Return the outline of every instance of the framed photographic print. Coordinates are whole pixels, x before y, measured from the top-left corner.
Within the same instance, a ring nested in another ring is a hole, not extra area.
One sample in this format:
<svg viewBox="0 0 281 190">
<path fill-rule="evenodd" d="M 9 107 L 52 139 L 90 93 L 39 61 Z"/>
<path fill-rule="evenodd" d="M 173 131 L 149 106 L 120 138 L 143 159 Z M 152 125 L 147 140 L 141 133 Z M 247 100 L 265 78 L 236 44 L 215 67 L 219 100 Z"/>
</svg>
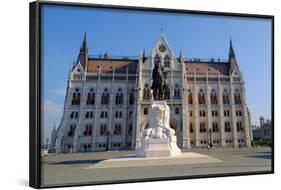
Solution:
<svg viewBox="0 0 281 190">
<path fill-rule="evenodd" d="M 30 186 L 37 188 L 137 182 L 260 174 L 268 174 L 274 172 L 274 35 L 274 17 L 270 15 L 260 15 L 152 8 L 39 1 L 30 3 Z"/>
</svg>

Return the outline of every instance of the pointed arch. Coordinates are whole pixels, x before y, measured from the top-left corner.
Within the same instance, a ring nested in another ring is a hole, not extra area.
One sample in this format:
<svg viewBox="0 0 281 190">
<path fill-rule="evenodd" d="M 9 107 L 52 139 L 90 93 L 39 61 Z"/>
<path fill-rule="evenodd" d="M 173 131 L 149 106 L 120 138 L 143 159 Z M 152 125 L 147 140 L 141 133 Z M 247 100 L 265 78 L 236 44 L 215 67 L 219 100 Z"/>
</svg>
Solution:
<svg viewBox="0 0 281 190">
<path fill-rule="evenodd" d="M 193 104 L 193 100 L 192 93 L 190 89 L 188 89 L 188 104 Z"/>
<path fill-rule="evenodd" d="M 80 101 L 81 97 L 80 90 L 79 88 L 76 88 L 72 95 L 72 99 L 71 104 L 74 105 L 80 105 Z"/>
<path fill-rule="evenodd" d="M 203 89 L 200 89 L 198 95 L 198 103 L 201 104 L 205 104 L 205 95 Z"/>
<path fill-rule="evenodd" d="M 217 98 L 217 94 L 215 90 L 216 89 L 212 89 L 210 95 L 211 104 L 216 105 L 214 104 L 218 104 Z"/>
<path fill-rule="evenodd" d="M 76 124 L 71 124 L 68 131 L 68 136 L 70 137 L 74 136 L 76 127 Z"/>
<path fill-rule="evenodd" d="M 122 105 L 123 104 L 123 100 L 124 96 L 121 88 L 119 88 L 117 94 L 116 92 L 115 100 L 115 104 L 118 105 Z"/>
<path fill-rule="evenodd" d="M 94 105 L 95 103 L 95 93 L 93 88 L 91 88 L 88 93 L 87 96 L 86 104 L 89 105 Z"/>
<path fill-rule="evenodd" d="M 238 89 L 235 89 L 234 96 L 234 100 L 235 104 L 241 104 L 242 100 L 241 102 L 241 97 L 240 93 Z"/>
<path fill-rule="evenodd" d="M 85 125 L 84 136 L 91 136 L 92 134 L 92 125 L 91 124 L 87 124 Z"/>
<path fill-rule="evenodd" d="M 135 95 L 134 94 L 134 89 L 131 89 L 131 91 L 129 97 L 129 103 L 130 105 L 134 104 Z"/>
<path fill-rule="evenodd" d="M 109 93 L 107 88 L 105 88 L 102 94 L 101 99 L 101 104 L 104 105 L 108 105 L 109 103 Z"/>
<path fill-rule="evenodd" d="M 170 67 L 170 59 L 169 55 L 166 54 L 164 58 L 164 67 Z"/>
<path fill-rule="evenodd" d="M 179 85 L 177 84 L 175 84 L 174 91 L 174 99 L 180 99 L 181 98 Z"/>
<path fill-rule="evenodd" d="M 144 85 L 143 94 L 143 98 L 144 100 L 148 100 L 150 98 L 149 91 L 150 91 L 149 88 L 148 84 L 146 84 Z"/>
<path fill-rule="evenodd" d="M 222 93 L 223 97 L 223 104 L 229 104 L 230 102 L 229 94 L 227 90 L 225 88 L 223 91 L 223 95 Z"/>
</svg>

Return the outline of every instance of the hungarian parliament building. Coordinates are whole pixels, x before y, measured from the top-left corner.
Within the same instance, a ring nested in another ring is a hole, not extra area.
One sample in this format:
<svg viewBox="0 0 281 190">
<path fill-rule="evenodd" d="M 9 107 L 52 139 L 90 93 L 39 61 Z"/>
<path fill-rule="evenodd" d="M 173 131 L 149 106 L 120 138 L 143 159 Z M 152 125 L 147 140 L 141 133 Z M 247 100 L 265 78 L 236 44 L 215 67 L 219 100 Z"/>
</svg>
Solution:
<svg viewBox="0 0 281 190">
<path fill-rule="evenodd" d="M 195 148 L 220 147 L 251 147 L 252 132 L 250 114 L 247 104 L 243 76 L 238 66 L 231 40 L 230 39 L 228 60 L 216 59 L 185 58 L 182 52 L 176 57 L 162 33 L 149 55 L 145 56 L 145 51 L 141 51 L 139 56 L 135 57 L 126 56 L 122 57 L 111 56 L 106 53 L 102 55 L 92 56 L 88 54 L 87 39 L 85 34 L 77 60 L 69 72 L 62 119 L 58 127 L 52 130 L 51 139 L 49 150 L 58 153 L 117 150 L 133 150 L 140 145 L 142 132 L 148 127 L 149 107 L 153 101 L 151 92 L 152 76 L 152 71 L 156 62 L 162 64 L 166 74 L 167 89 L 165 93 L 165 100 L 170 108 L 170 125 L 176 132 L 178 147 L 184 150 Z"/>
</svg>

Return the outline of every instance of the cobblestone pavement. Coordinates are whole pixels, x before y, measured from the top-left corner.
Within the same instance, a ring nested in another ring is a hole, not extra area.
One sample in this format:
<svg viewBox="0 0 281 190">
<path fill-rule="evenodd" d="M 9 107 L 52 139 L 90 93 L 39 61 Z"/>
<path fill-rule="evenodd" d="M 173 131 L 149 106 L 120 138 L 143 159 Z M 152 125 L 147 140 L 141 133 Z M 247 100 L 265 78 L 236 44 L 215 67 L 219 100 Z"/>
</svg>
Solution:
<svg viewBox="0 0 281 190">
<path fill-rule="evenodd" d="M 92 153 L 80 153 L 70 154 L 50 155 L 42 157 L 42 167 L 41 178 L 43 186 L 67 185 L 81 183 L 91 183 L 110 182 L 116 180 L 132 180 L 167 177 L 180 176 L 187 176 L 230 173 L 241 172 L 248 172 L 271 171 L 271 148 L 243 148 L 241 149 L 213 149 L 209 150 L 203 149 L 194 149 L 191 151 L 209 156 L 224 162 L 192 164 L 178 163 L 173 164 L 172 159 L 169 164 L 157 165 L 147 166 L 149 165 L 142 165 L 125 167 L 99 168 L 92 167 L 93 165 L 105 160 L 110 159 L 117 158 L 123 155 L 130 154 L 134 154 L 134 151 L 116 151 Z"/>
</svg>

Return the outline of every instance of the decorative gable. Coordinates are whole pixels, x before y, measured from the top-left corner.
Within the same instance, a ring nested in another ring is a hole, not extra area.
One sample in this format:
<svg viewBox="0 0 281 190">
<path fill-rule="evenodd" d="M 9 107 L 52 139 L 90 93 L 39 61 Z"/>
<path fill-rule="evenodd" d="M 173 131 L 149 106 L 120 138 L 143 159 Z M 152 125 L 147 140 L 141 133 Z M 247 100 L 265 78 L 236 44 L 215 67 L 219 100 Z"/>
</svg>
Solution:
<svg viewBox="0 0 281 190">
<path fill-rule="evenodd" d="M 161 36 L 159 40 L 156 43 L 149 56 L 149 59 L 146 59 L 143 66 L 146 69 L 152 70 L 154 67 L 154 61 L 160 61 L 166 70 L 171 70 L 169 69 L 176 70 L 180 70 L 180 65 L 177 59 L 169 45 L 166 40 L 162 33 Z"/>
<path fill-rule="evenodd" d="M 84 70 L 81 64 L 80 65 L 80 61 L 79 60 L 78 64 L 75 65 L 72 71 L 73 74 L 81 74 L 82 73 L 83 75 L 84 71 Z"/>
<path fill-rule="evenodd" d="M 70 78 L 73 79 L 78 80 L 82 80 L 84 78 L 85 74 L 84 70 L 81 64 L 80 63 L 79 61 L 73 68 L 70 74 Z"/>
</svg>

